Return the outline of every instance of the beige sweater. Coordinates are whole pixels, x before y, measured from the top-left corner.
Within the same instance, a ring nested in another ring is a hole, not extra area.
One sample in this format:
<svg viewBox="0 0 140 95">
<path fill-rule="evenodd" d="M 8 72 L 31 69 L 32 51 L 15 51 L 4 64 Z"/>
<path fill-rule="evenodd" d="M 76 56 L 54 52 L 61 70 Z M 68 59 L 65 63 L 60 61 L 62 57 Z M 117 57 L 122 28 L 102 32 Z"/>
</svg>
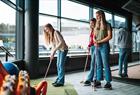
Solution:
<svg viewBox="0 0 140 95">
<path fill-rule="evenodd" d="M 66 43 L 65 42 L 65 41 L 59 31 L 54 31 L 54 42 L 50 44 L 52 44 L 52 55 L 55 51 L 56 53 L 56 50 L 62 50 L 60 51 L 68 50 L 68 47 Z"/>
</svg>

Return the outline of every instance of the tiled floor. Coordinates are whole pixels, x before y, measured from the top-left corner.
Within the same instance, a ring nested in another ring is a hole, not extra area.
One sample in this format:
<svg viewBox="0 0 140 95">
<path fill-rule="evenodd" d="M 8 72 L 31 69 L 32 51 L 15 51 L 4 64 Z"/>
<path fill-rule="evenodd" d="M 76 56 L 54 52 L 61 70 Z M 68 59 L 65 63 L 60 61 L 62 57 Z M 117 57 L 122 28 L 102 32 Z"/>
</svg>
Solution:
<svg viewBox="0 0 140 95">
<path fill-rule="evenodd" d="M 88 71 L 84 72 L 86 73 L 80 72 L 75 72 L 67 74 L 66 75 L 66 82 L 73 84 L 78 94 L 79 95 L 140 95 L 140 80 L 139 73 L 140 75 L 139 69 L 140 71 L 140 66 L 138 62 L 135 63 L 131 63 L 129 64 L 130 66 L 128 70 L 130 70 L 129 73 L 129 78 L 127 79 L 123 79 L 118 77 L 117 75 L 117 71 L 113 71 L 116 70 L 117 70 L 117 66 L 111 67 L 112 71 L 113 79 L 112 84 L 112 88 L 114 89 L 110 90 L 107 90 L 103 88 L 103 87 L 105 83 L 105 81 L 102 81 L 102 88 L 94 89 L 96 90 L 95 92 L 91 86 L 82 86 L 84 85 L 79 82 L 82 81 L 84 76 L 87 75 Z M 46 78 L 50 79 L 55 80 L 56 76 L 49 76 Z M 133 76 L 133 81 L 131 81 L 131 77 Z M 138 80 L 134 80 L 135 76 L 137 79 Z M 136 75 L 136 73 L 135 71 L 137 71 L 138 71 Z M 133 74 L 134 73 L 135 73 L 135 75 Z M 134 71 L 133 70 L 134 70 L 136 70 Z"/>
<path fill-rule="evenodd" d="M 140 79 L 140 64 L 135 64 L 134 66 L 134 63 L 131 67 L 130 65 L 128 69 L 128 74 L 129 78 L 134 79 Z M 120 77 L 118 75 L 118 70 L 116 70 L 112 72 L 112 75 L 116 77 Z"/>
</svg>

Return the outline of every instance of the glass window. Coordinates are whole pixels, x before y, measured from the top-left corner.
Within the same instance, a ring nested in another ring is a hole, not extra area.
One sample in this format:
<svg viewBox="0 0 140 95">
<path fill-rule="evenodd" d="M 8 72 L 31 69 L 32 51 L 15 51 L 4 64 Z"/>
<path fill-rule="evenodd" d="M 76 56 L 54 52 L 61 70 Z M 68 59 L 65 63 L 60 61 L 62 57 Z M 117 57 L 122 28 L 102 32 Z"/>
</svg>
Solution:
<svg viewBox="0 0 140 95">
<path fill-rule="evenodd" d="M 108 42 L 110 43 L 110 47 L 111 51 L 110 49 L 111 53 L 117 53 L 118 51 L 118 47 L 117 42 L 118 38 L 116 30 L 117 31 L 119 30 L 113 27 L 112 30 L 112 39 Z"/>
<path fill-rule="evenodd" d="M 134 52 L 139 51 L 140 49 L 140 45 L 139 47 L 140 42 L 139 38 L 140 36 L 140 32 L 139 34 L 140 31 L 135 32 L 132 32 L 132 48 Z"/>
<path fill-rule="evenodd" d="M 59 0 L 39 0 L 39 12 L 42 13 L 54 15 L 57 15 L 57 1 Z"/>
<path fill-rule="evenodd" d="M 136 33 L 136 45 L 132 47 L 135 48 L 137 49 L 133 51 L 135 51 L 140 52 L 140 30 L 136 31 L 138 32 L 134 32 L 132 33 Z"/>
<path fill-rule="evenodd" d="M 50 52 L 50 48 L 49 50 L 48 46 L 46 46 L 44 38 L 43 31 L 44 25 L 48 23 L 52 24 L 55 29 L 57 29 L 57 18 L 43 15 L 39 15 L 39 57 L 41 57 L 48 56 Z"/>
<path fill-rule="evenodd" d="M 105 12 L 105 14 L 107 22 L 111 24 L 112 26 L 112 14 Z"/>
<path fill-rule="evenodd" d="M 0 7 L 1 5 L 0 12 L 1 12 L 0 17 L 0 34 L 1 46 L 3 43 L 3 45 L 11 54 L 15 54 L 15 20 L 16 22 L 15 17 L 16 10 L 15 12 L 15 10 L 4 3 L 0 1 Z M 0 56 L 2 61 L 5 61 L 5 54 L 1 49 L 0 51 Z M 8 57 L 9 59 L 7 60 L 12 60 L 16 58 L 14 57 Z"/>
<path fill-rule="evenodd" d="M 112 30 L 113 28 L 112 25 L 113 27 L 112 22 L 112 14 L 111 14 L 107 12 L 105 12 L 105 14 L 107 22 L 111 24 Z M 110 49 L 111 53 L 114 52 L 114 47 L 115 49 L 114 44 L 115 40 L 114 35 L 111 40 L 109 40 L 110 45 Z M 113 36 L 114 34 L 114 29 L 112 32 Z"/>
<path fill-rule="evenodd" d="M 93 17 L 96 18 L 96 12 L 99 10 L 97 9 L 93 9 Z"/>
<path fill-rule="evenodd" d="M 118 28 L 121 26 L 122 27 L 127 27 L 125 25 L 126 21 L 125 23 L 125 19 L 126 18 L 122 17 L 116 15 L 114 16 L 115 22 L 115 27 Z"/>
<path fill-rule="evenodd" d="M 69 54 L 75 54 L 73 55 L 79 54 L 77 55 L 85 53 L 87 51 L 87 47 L 89 42 L 89 23 L 86 23 L 74 21 L 64 19 L 60 20 L 62 21 L 62 27 L 61 25 L 62 31 L 63 32 L 61 32 L 66 42 L 69 47 Z"/>
<path fill-rule="evenodd" d="M 140 50 L 140 30 L 137 30 L 135 25 L 136 24 L 132 23 L 132 40 L 133 52 L 139 52 Z"/>
<path fill-rule="evenodd" d="M 62 0 L 62 7 L 61 5 L 62 12 L 61 10 L 62 14 L 61 16 L 64 17 L 75 19 L 79 20 L 88 21 L 89 19 L 89 7 L 83 5 L 73 2 L 66 0 Z"/>
<path fill-rule="evenodd" d="M 9 0 L 12 2 L 15 4 L 16 4 L 16 0 Z"/>
</svg>

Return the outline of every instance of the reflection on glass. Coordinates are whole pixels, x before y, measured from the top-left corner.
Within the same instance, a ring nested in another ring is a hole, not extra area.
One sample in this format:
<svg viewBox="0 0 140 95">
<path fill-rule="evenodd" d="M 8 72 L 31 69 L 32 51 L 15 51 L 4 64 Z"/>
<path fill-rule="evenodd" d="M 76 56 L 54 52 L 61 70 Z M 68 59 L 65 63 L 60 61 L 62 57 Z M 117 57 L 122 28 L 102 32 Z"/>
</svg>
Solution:
<svg viewBox="0 0 140 95">
<path fill-rule="evenodd" d="M 83 5 L 73 2 L 72 2 L 68 0 L 63 0 L 61 1 L 62 3 L 62 7 L 61 5 L 62 9 L 61 7 L 62 11 L 61 10 L 62 14 L 62 17 L 65 17 L 79 20 L 88 21 L 89 19 L 89 7 Z"/>
<path fill-rule="evenodd" d="M 54 15 L 57 15 L 57 1 L 59 0 L 39 0 L 39 12 L 42 13 Z"/>
<path fill-rule="evenodd" d="M 1 11 L 0 18 L 0 40 L 4 41 L 3 42 L 4 47 L 10 52 L 13 54 L 15 54 L 15 15 L 16 11 L 15 10 L 4 3 L 0 1 L 0 13 Z M 0 52 L 0 56 L 2 61 L 6 60 L 5 59 L 5 54 L 1 49 Z M 13 60 L 14 58 L 12 57 L 11 59 L 9 56 L 9 60 Z"/>
</svg>

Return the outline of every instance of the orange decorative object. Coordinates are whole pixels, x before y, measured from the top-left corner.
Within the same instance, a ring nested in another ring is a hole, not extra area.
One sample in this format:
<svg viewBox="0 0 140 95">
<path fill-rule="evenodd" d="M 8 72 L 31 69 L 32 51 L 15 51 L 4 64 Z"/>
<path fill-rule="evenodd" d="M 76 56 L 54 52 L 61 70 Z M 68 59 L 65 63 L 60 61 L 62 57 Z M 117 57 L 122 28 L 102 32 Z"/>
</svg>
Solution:
<svg viewBox="0 0 140 95">
<path fill-rule="evenodd" d="M 34 91 L 35 89 L 35 95 L 46 95 L 47 91 L 47 85 L 48 87 L 47 81 L 44 80 L 40 82 L 40 83 L 35 86 L 34 87 L 30 87 L 30 78 L 28 73 L 26 72 L 28 71 L 25 71 L 21 70 L 18 75 L 18 77 L 17 79 L 15 75 L 10 75 L 6 70 L 2 64 L 0 60 L 0 95 L 28 95 L 32 94 L 30 92 L 31 88 L 33 88 Z"/>
<path fill-rule="evenodd" d="M 19 73 L 18 78 L 18 82 L 16 91 L 16 95 L 30 95 L 30 84 L 29 73 L 28 75 L 27 71 L 22 71 L 22 69 Z"/>
<path fill-rule="evenodd" d="M 14 95 L 15 91 L 14 90 L 16 86 L 16 76 L 14 75 L 6 75 L 3 81 L 2 85 L 0 89 L 0 95 Z"/>
<path fill-rule="evenodd" d="M 41 81 L 38 85 L 34 87 L 36 91 L 36 95 L 46 95 L 47 91 L 47 85 L 48 85 L 46 81 L 44 80 L 45 81 Z"/>
</svg>

